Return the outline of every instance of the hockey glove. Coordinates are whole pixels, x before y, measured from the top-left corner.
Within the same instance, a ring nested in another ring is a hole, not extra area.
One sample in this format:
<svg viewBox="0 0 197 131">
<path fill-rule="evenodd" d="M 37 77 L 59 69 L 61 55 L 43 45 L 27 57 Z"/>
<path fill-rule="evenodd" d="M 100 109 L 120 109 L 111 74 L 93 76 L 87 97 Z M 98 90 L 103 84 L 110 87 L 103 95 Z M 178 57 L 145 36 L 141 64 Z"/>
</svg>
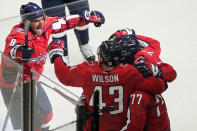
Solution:
<svg viewBox="0 0 197 131">
<path fill-rule="evenodd" d="M 10 54 L 11 58 L 18 62 L 19 63 L 23 63 L 28 62 L 30 58 L 33 53 L 33 48 L 29 47 L 27 47 L 24 45 L 18 45 L 14 46 L 10 51 Z"/>
<path fill-rule="evenodd" d="M 105 23 L 105 19 L 103 14 L 101 12 L 97 11 L 89 11 L 85 10 L 82 14 L 81 16 L 83 21 L 86 23 L 95 23 L 93 24 L 97 27 L 101 27 L 100 26 Z"/>
<path fill-rule="evenodd" d="M 48 52 L 51 63 L 54 63 L 55 58 L 57 58 L 59 56 L 63 56 L 64 54 L 64 41 L 62 40 L 60 41 L 53 41 L 49 44 L 48 48 Z"/>
<path fill-rule="evenodd" d="M 157 77 L 162 78 L 162 72 L 160 67 L 156 65 L 146 62 L 143 62 L 139 63 L 136 64 L 136 62 L 134 65 L 138 70 L 141 74 L 142 73 L 143 76 L 145 77 L 152 76 L 150 75 Z"/>
</svg>

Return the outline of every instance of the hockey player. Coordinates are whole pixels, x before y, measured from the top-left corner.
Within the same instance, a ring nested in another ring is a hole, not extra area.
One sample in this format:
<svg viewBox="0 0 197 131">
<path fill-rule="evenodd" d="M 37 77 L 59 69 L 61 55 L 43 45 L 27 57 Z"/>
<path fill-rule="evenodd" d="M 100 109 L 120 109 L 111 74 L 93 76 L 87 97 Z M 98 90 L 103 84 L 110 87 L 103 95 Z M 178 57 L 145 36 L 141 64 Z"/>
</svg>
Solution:
<svg viewBox="0 0 197 131">
<path fill-rule="evenodd" d="M 99 60 L 98 61 L 88 62 L 84 62 L 78 65 L 74 66 L 67 66 L 66 60 L 63 63 L 62 56 L 63 56 L 64 44 L 63 42 L 58 42 L 52 41 L 49 46 L 48 50 L 51 63 L 54 63 L 54 67 L 55 71 L 57 77 L 61 83 L 68 86 L 81 87 L 83 88 L 83 92 L 88 104 L 88 109 L 93 112 L 93 94 L 95 90 L 98 90 L 100 94 L 99 104 L 101 109 L 106 109 L 114 106 L 114 110 L 106 112 L 101 112 L 99 119 L 100 123 L 99 130 L 102 131 L 119 131 L 126 123 L 126 115 L 129 100 L 129 96 L 132 90 L 138 90 L 147 91 L 151 93 L 160 93 L 165 90 L 165 84 L 163 80 L 159 78 L 153 77 L 144 78 L 137 70 L 134 66 L 128 64 L 126 65 L 120 64 L 121 54 L 122 50 L 120 44 L 121 43 L 114 43 L 110 41 L 104 41 L 98 48 L 98 52 L 97 52 Z M 89 117 L 83 130 L 91 130 L 92 117 Z"/>
<path fill-rule="evenodd" d="M 75 15 L 67 17 L 51 17 L 45 16 L 42 9 L 35 3 L 30 2 L 27 4 L 21 6 L 20 11 L 22 22 L 17 25 L 13 27 L 10 33 L 6 39 L 6 44 L 5 48 L 4 53 L 12 59 L 19 63 L 24 65 L 24 78 L 28 83 L 30 76 L 30 70 L 33 69 L 37 71 L 42 74 L 44 68 L 43 67 L 45 63 L 47 55 L 48 42 L 51 34 L 57 34 L 62 32 L 76 27 L 80 27 L 84 26 L 89 23 L 96 23 L 97 26 L 99 26 L 105 22 L 104 16 L 100 12 L 96 11 L 90 11 L 80 15 Z M 36 125 L 37 130 L 41 130 L 43 131 L 48 130 L 50 122 L 52 118 L 53 114 L 51 105 L 47 96 L 45 92 L 41 86 L 38 81 L 37 86 L 36 103 L 38 104 L 37 107 L 39 110 L 38 112 L 42 121 L 40 125 Z M 20 100 L 16 100 L 12 102 L 13 108 L 10 113 L 11 121 L 14 129 L 17 130 L 21 128 L 21 119 L 20 110 L 21 108 L 19 104 Z M 11 86 L 2 86 L 1 90 L 6 106 L 8 107 L 10 101 L 11 93 L 13 92 L 13 88 L 8 88 Z M 28 45 L 27 42 L 25 39 L 25 28 L 28 22 L 30 22 L 30 25 L 28 33 Z M 6 76 L 11 73 L 9 70 L 4 72 L 2 76 L 1 86 L 6 84 L 2 84 L 2 82 L 6 82 Z M 19 93 L 15 93 L 20 97 L 20 91 L 16 91 Z M 3 66 L 6 67 L 6 65 Z"/>
<path fill-rule="evenodd" d="M 151 75 L 161 78 L 167 82 L 172 82 L 176 77 L 176 72 L 173 67 L 166 63 L 163 63 L 159 58 L 160 53 L 161 49 L 160 48 L 160 44 L 157 40 L 147 37 L 139 35 L 135 35 L 135 30 L 127 28 L 120 30 L 116 31 L 113 35 L 111 35 L 109 39 L 113 41 L 113 40 L 117 41 L 118 40 L 124 40 L 123 45 L 124 50 L 124 54 L 123 63 L 127 63 L 132 64 L 131 61 L 134 57 L 130 54 L 131 52 L 135 54 L 135 65 L 138 70 L 142 73 L 145 78 Z M 136 131 L 170 131 L 170 123 L 165 102 L 161 94 L 153 95 L 146 92 L 138 91 L 134 91 L 130 96 L 130 100 L 128 114 L 128 122 L 126 126 L 121 130 Z"/>
<path fill-rule="evenodd" d="M 66 16 L 65 7 L 68 7 L 68 12 L 69 10 L 70 15 L 78 14 L 82 14 L 85 11 L 89 11 L 89 5 L 88 0 L 82 0 L 84 1 L 78 0 L 41 0 L 42 6 L 45 10 L 44 11 L 46 15 L 51 16 Z M 84 57 L 87 61 L 91 61 L 95 59 L 95 55 L 94 55 L 88 42 L 89 42 L 89 36 L 88 25 L 86 25 L 86 26 L 74 28 L 74 32 L 77 38 L 80 49 Z M 52 37 L 54 41 L 60 40 L 64 40 L 65 46 L 67 49 L 67 35 L 65 34 L 61 36 Z M 64 52 L 65 54 L 63 55 L 67 56 L 68 52 L 66 49 Z"/>
</svg>

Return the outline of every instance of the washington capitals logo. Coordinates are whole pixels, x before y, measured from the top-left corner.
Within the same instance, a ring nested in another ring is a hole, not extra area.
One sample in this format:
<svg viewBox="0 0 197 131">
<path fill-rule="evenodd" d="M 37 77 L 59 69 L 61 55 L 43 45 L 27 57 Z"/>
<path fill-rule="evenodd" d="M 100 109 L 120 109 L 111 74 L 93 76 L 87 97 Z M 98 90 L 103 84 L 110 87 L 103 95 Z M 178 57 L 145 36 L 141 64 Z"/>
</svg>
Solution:
<svg viewBox="0 0 197 131">
<path fill-rule="evenodd" d="M 24 29 L 18 29 L 15 31 L 20 32 L 24 32 Z"/>
<path fill-rule="evenodd" d="M 135 64 L 140 64 L 146 62 L 146 58 L 144 57 L 139 57 L 136 61 L 135 59 Z"/>
</svg>

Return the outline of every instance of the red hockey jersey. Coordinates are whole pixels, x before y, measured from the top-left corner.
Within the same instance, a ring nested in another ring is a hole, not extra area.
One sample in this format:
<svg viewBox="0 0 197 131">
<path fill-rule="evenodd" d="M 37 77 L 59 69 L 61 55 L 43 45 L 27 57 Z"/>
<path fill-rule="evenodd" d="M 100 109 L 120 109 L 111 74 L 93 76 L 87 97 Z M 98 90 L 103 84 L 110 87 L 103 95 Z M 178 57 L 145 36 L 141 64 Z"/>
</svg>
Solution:
<svg viewBox="0 0 197 131">
<path fill-rule="evenodd" d="M 54 62 L 54 66 L 56 75 L 60 82 L 68 86 L 83 87 L 83 92 L 88 104 L 88 108 L 91 112 L 93 109 L 93 91 L 98 90 L 100 94 L 100 99 L 99 101 L 100 109 L 111 107 L 115 107 L 115 110 L 106 112 L 100 114 L 100 131 L 104 131 L 108 130 L 119 131 L 126 123 L 126 114 L 128 106 L 129 101 L 129 97 L 131 93 L 131 91 L 135 90 L 139 90 L 146 91 L 152 93 L 158 93 L 164 91 L 165 86 L 163 80 L 153 77 L 143 78 L 143 76 L 138 72 L 136 68 L 130 65 L 123 65 L 121 64 L 115 67 L 116 68 L 109 72 L 104 72 L 100 67 L 99 63 L 95 61 L 91 64 L 85 62 L 81 64 L 74 66 L 66 66 L 62 61 L 61 57 L 57 57 Z M 89 130 L 91 129 L 91 118 L 89 118 L 85 127 Z"/>
<path fill-rule="evenodd" d="M 166 63 L 163 63 L 159 56 L 160 56 L 161 49 L 160 46 L 160 42 L 152 38 L 144 36 L 138 35 L 136 35 L 137 38 L 140 44 L 141 50 L 136 53 L 135 56 L 135 61 L 139 61 L 141 57 L 145 57 L 147 62 L 160 66 L 160 67 L 162 71 L 162 75 L 164 80 L 168 82 L 171 82 L 176 79 L 177 74 L 173 67 L 170 65 Z"/>
<path fill-rule="evenodd" d="M 128 117 L 127 124 L 127 125 L 122 128 L 122 131 L 162 131 L 169 131 L 170 129 L 170 123 L 165 102 L 161 94 L 154 95 L 144 92 L 138 91 L 134 91 L 130 96 L 130 100 L 129 105 L 127 117 Z M 161 51 L 160 47 L 160 43 L 158 41 L 148 37 L 137 35 L 137 37 L 141 47 L 141 51 L 140 51 L 135 55 L 135 59 L 136 61 L 140 60 L 141 57 L 145 57 L 147 62 L 160 66 L 162 73 L 163 79 L 167 82 L 171 82 L 176 79 L 177 74 L 176 73 L 176 72 L 172 66 L 166 63 L 163 63 L 159 57 Z"/>
<path fill-rule="evenodd" d="M 165 102 L 162 96 L 158 94 L 159 95 L 152 95 L 145 92 L 137 91 L 135 91 L 131 93 L 130 98 L 129 106 L 127 114 L 128 119 L 127 121 L 127 125 L 122 128 L 122 131 L 169 131 L 170 129 L 170 121 L 168 116 L 167 109 Z"/>
<path fill-rule="evenodd" d="M 29 76 L 31 68 L 41 73 L 43 72 L 43 68 L 46 61 L 47 55 L 48 42 L 50 38 L 51 34 L 53 34 L 57 35 L 65 31 L 73 28 L 77 26 L 83 26 L 86 24 L 85 23 L 81 21 L 81 17 L 78 15 L 71 15 L 71 16 L 64 18 L 66 17 L 50 17 L 46 16 L 45 19 L 45 23 L 43 28 L 43 32 L 41 35 L 37 35 L 33 34 L 30 30 L 28 33 L 28 46 L 32 47 L 33 49 L 33 53 L 29 61 L 29 62 L 24 63 L 24 72 L 26 76 Z M 25 34 L 24 27 L 22 23 L 19 24 L 13 27 L 10 33 L 6 39 L 6 44 L 4 52 L 8 57 L 10 55 L 10 51 L 12 48 L 13 47 L 18 44 L 24 44 L 25 42 Z"/>
<path fill-rule="evenodd" d="M 139 42 L 141 49 L 141 50 L 136 53 L 135 56 L 135 60 L 136 60 L 141 57 L 145 57 L 147 61 L 151 63 L 156 65 L 159 60 L 160 52 L 161 54 L 160 42 L 156 40 L 149 37 L 138 35 L 136 35 L 137 39 Z"/>
</svg>

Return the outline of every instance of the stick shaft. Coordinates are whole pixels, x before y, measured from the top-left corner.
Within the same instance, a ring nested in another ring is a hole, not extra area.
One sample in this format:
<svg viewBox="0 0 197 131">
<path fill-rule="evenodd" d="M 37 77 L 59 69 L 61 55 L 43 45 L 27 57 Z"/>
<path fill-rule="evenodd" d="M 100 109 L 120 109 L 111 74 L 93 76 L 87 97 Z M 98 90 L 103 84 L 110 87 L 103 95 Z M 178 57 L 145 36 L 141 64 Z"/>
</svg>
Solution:
<svg viewBox="0 0 197 131">
<path fill-rule="evenodd" d="M 41 81 L 40 82 L 40 83 L 53 90 L 63 97 L 70 102 L 75 105 L 77 105 L 78 102 L 72 98 L 68 96 L 61 91 L 55 87 L 53 87 Z"/>
</svg>

